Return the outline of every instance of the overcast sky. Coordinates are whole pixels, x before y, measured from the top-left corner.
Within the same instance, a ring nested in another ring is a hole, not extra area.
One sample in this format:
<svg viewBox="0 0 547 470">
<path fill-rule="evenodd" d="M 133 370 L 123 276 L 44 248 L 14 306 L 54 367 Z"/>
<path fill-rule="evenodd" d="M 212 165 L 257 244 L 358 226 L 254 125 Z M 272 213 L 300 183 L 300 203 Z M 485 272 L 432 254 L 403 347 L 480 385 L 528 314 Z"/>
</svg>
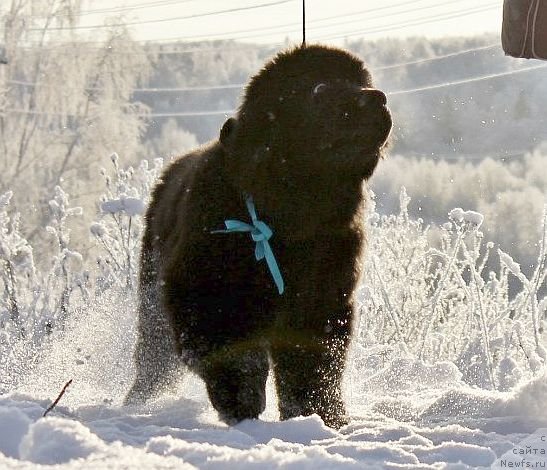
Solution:
<svg viewBox="0 0 547 470">
<path fill-rule="evenodd" d="M 281 43 L 288 38 L 295 43 L 301 41 L 302 0 L 177 0 L 92 0 L 84 3 L 81 25 L 90 26 L 102 25 L 106 21 L 136 23 L 130 26 L 138 40 L 189 40 L 237 38 L 255 42 Z M 345 38 L 365 37 L 371 39 L 389 36 L 401 36 L 424 35 L 428 36 L 469 35 L 484 32 L 500 32 L 503 0 L 307 0 L 307 35 L 310 42 L 318 41 L 339 43 Z M 100 29 L 80 29 L 81 34 L 89 33 L 96 34 Z"/>
</svg>

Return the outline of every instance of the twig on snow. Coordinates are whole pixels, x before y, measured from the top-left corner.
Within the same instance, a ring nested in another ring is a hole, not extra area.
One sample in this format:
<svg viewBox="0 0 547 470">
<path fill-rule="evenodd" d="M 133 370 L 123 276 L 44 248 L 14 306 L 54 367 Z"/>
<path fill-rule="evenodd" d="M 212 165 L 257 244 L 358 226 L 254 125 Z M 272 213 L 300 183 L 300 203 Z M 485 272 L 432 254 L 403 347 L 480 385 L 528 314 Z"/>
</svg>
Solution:
<svg viewBox="0 0 547 470">
<path fill-rule="evenodd" d="M 43 417 L 44 417 L 51 411 L 52 411 L 61 399 L 65 393 L 67 389 L 71 384 L 72 383 L 72 379 L 70 379 L 64 386 L 63 388 L 55 400 L 49 408 L 44 412 Z"/>
</svg>

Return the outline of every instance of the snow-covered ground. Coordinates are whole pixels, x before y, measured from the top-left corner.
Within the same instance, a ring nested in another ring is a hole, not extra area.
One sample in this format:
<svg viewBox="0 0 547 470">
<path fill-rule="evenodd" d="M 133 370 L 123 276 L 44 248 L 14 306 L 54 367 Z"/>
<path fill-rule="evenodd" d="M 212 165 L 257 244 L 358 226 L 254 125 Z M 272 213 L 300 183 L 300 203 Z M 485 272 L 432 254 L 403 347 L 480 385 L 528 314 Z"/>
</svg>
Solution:
<svg viewBox="0 0 547 470">
<path fill-rule="evenodd" d="M 349 363 L 346 384 L 346 397 L 352 421 L 338 432 L 325 426 L 318 416 L 303 417 L 283 422 L 277 420 L 273 388 L 270 382 L 268 407 L 260 420 L 243 422 L 232 427 L 221 424 L 207 400 L 203 384 L 194 376 L 185 374 L 176 390 L 143 407 L 123 407 L 120 402 L 131 381 L 131 351 L 134 340 L 131 317 L 133 309 L 104 305 L 91 312 L 81 312 L 59 340 L 14 391 L 0 396 L 0 469 L 52 468 L 69 469 L 92 468 L 262 469 L 285 468 L 295 469 L 400 468 L 416 469 L 437 468 L 512 468 L 529 464 L 536 468 L 547 467 L 547 375 L 542 372 L 510 393 L 493 392 L 472 388 L 461 381 L 461 374 L 451 362 L 429 365 L 401 357 L 382 363 L 375 352 L 356 347 Z M 69 379 L 74 381 L 58 405 L 45 419 L 41 416 Z"/>
<path fill-rule="evenodd" d="M 134 372 L 131 357 L 135 342 L 136 278 L 142 213 L 148 193 L 161 167 L 160 161 L 149 167 L 145 160 L 136 170 L 119 168 L 117 155 L 112 156 L 116 176 L 105 176 L 107 190 L 100 200 L 101 213 L 91 227 L 92 238 L 105 252 L 96 260 L 73 251 L 66 220 L 81 213 L 59 186 L 49 204 L 53 216 L 46 229 L 59 249 L 51 255 L 51 267 L 40 268 L 33 262 L 33 247 L 18 230 L 18 216 L 9 211 L 10 192 L 0 196 L 0 257 L 8 268 L 1 273 L 6 293 L 0 300 L 0 470 L 27 468 L 136 468 L 265 469 L 271 468 L 314 469 L 363 468 L 547 468 L 547 381 L 545 335 L 547 324 L 547 211 L 543 218 L 537 260 L 530 273 L 479 232 L 484 216 L 471 210 L 452 209 L 446 223 L 434 229 L 408 215 L 409 198 L 403 187 L 400 192 L 400 213 L 380 216 L 372 206 L 368 217 L 370 237 L 362 289 L 355 296 L 360 303 L 355 338 L 346 371 L 345 398 L 352 422 L 338 432 L 326 427 L 316 415 L 279 423 L 272 383 L 268 384 L 269 400 L 262 419 L 229 427 L 220 422 L 208 401 L 202 381 L 190 374 L 183 375 L 177 389 L 142 407 L 122 407 L 122 400 L 132 381 Z M 67 392 L 46 419 L 42 415 L 70 379 Z"/>
</svg>

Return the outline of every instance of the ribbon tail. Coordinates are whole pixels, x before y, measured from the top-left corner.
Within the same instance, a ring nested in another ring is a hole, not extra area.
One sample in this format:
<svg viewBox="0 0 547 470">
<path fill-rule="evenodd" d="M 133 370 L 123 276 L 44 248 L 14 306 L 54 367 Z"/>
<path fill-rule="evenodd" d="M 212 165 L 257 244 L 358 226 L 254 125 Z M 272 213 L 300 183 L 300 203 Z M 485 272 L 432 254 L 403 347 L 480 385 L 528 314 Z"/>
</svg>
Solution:
<svg viewBox="0 0 547 470">
<path fill-rule="evenodd" d="M 249 213 L 254 224 L 257 220 L 258 220 L 252 196 L 248 195 L 246 199 L 246 205 Z"/>
<path fill-rule="evenodd" d="M 284 293 L 284 281 L 278 265 L 274 255 L 268 242 L 263 242 L 262 245 L 264 252 L 265 258 L 277 288 L 280 295 Z"/>
<path fill-rule="evenodd" d="M 264 258 L 265 258 L 265 248 L 264 246 L 266 242 L 262 241 L 260 242 L 256 242 L 255 251 L 255 257 L 258 262 Z"/>
</svg>

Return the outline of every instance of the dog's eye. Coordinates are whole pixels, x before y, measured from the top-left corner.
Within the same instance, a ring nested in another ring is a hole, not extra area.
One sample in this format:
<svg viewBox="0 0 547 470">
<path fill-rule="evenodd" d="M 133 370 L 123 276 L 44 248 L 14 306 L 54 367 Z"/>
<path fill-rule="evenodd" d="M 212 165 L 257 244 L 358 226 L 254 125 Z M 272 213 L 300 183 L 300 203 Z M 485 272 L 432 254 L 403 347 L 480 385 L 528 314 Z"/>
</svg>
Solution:
<svg viewBox="0 0 547 470">
<path fill-rule="evenodd" d="M 324 83 L 319 83 L 314 87 L 313 92 L 312 92 L 314 96 L 318 95 L 325 91 L 327 89 L 327 85 Z"/>
</svg>

